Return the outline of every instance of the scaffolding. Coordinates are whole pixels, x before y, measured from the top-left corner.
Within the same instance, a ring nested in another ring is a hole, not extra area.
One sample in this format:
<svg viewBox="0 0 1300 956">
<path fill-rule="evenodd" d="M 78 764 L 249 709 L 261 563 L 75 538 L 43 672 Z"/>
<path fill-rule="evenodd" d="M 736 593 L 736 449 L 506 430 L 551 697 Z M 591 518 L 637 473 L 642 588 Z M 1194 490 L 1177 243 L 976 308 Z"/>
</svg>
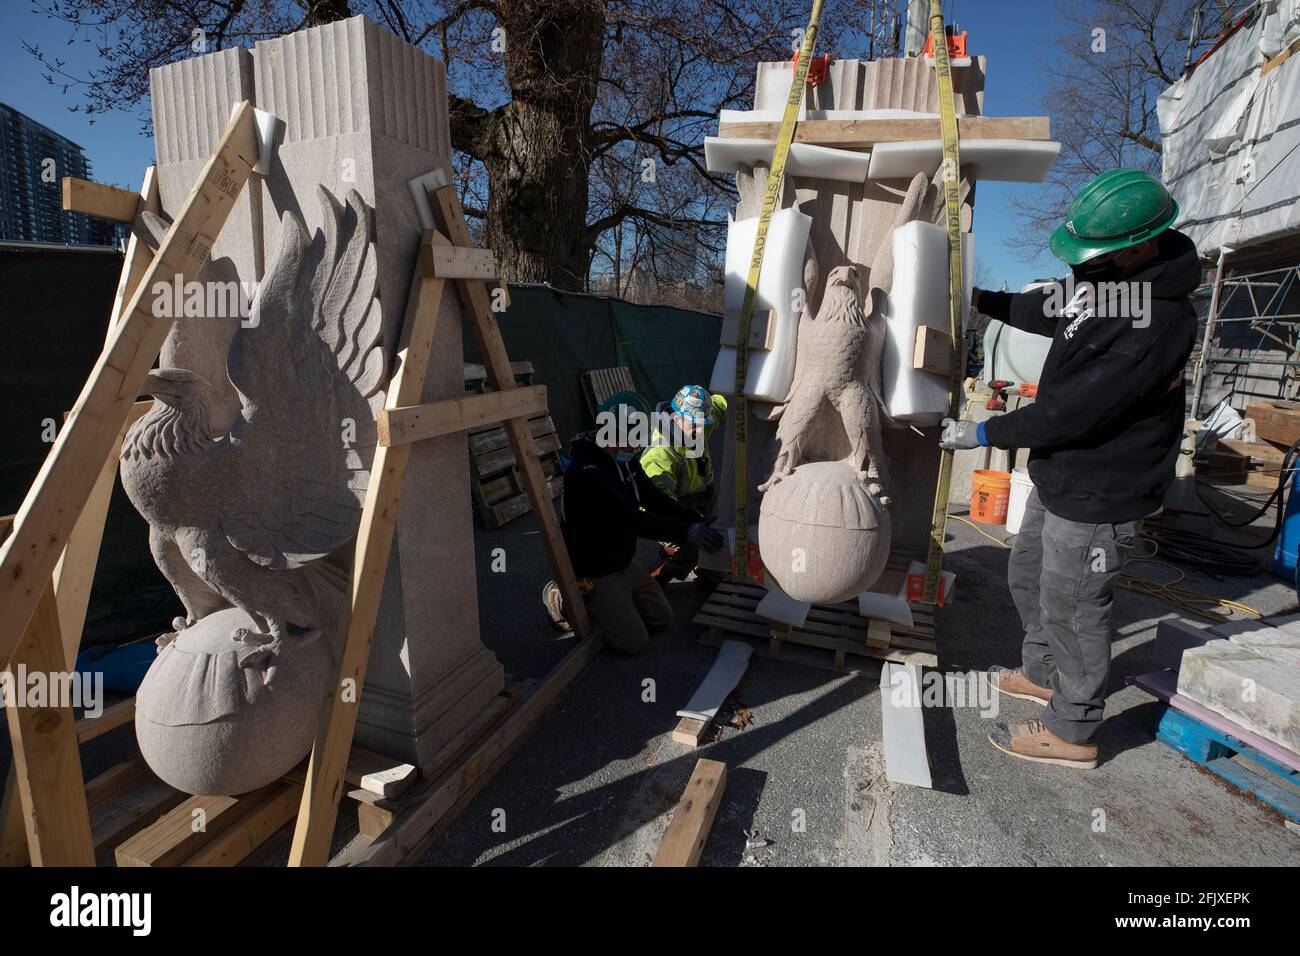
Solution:
<svg viewBox="0 0 1300 956">
<path fill-rule="evenodd" d="M 1215 280 L 1200 287 L 1192 297 L 1201 306 L 1199 346 L 1189 367 L 1193 369 L 1193 391 L 1190 415 L 1195 419 L 1224 400 L 1241 413 L 1252 400 L 1300 400 L 1300 339 L 1297 335 L 1297 325 L 1300 321 L 1300 261 L 1279 267 L 1267 267 L 1224 275 L 1225 268 L 1216 269 Z"/>
</svg>

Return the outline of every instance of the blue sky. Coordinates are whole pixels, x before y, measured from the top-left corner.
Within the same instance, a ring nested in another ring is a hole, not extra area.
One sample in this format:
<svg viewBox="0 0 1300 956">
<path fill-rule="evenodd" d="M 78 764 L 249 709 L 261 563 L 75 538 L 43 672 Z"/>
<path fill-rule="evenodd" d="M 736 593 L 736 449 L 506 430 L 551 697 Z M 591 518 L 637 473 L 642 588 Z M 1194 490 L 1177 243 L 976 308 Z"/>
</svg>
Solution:
<svg viewBox="0 0 1300 956">
<path fill-rule="evenodd" d="M 82 39 L 68 47 L 68 27 L 24 6 L 7 16 L 8 29 L 0 40 L 0 99 L 83 146 L 91 160 L 96 181 L 137 189 L 145 167 L 153 162 L 153 140 L 141 135 L 136 113 L 130 110 L 91 118 L 68 108 L 80 101 L 75 88 L 67 94 L 45 82 L 38 63 L 21 49 L 24 40 L 68 61 L 69 72 L 81 74 L 96 61 L 94 48 Z M 1043 84 L 1037 69 L 1038 55 L 1049 48 L 1062 23 L 1048 12 L 1063 0 L 1051 0 L 1042 7 L 1019 0 L 954 1 L 957 25 L 968 32 L 971 51 L 989 57 L 984 109 L 991 115 L 1026 115 L 1044 112 L 1040 97 Z M 974 223 L 980 272 L 998 287 L 1004 279 L 1015 289 L 1036 276 L 1055 274 L 1054 260 L 1046 252 L 1035 261 L 1026 261 L 1021 253 L 1006 248 L 1002 241 L 1016 232 L 1016 222 L 1010 212 L 1008 197 L 1032 187 L 1019 184 L 984 182 L 979 185 Z"/>
</svg>

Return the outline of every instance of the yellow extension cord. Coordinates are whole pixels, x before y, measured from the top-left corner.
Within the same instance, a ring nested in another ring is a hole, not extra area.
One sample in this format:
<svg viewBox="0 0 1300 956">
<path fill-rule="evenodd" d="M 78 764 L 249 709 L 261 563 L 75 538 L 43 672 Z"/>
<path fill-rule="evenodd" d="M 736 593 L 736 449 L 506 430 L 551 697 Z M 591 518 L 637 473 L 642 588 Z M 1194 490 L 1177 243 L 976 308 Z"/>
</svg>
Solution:
<svg viewBox="0 0 1300 956">
<path fill-rule="evenodd" d="M 1149 544 L 1153 550 L 1148 554 L 1128 557 L 1124 561 L 1117 585 L 1122 588 L 1162 600 L 1196 616 L 1219 622 L 1230 620 L 1232 610 L 1257 618 L 1263 617 L 1260 612 L 1242 603 L 1177 586 L 1186 578 L 1186 573 L 1174 565 L 1154 557 L 1158 552 L 1158 543 L 1149 536 L 1139 535 L 1140 540 Z M 1178 575 L 1171 581 L 1163 582 L 1133 574 L 1125 569 L 1136 563 L 1156 565 L 1172 570 Z M 987 539 L 1004 548 L 1010 547 L 1006 542 L 993 536 L 968 519 L 958 515 L 949 515 L 950 519 L 959 521 L 969 526 Z"/>
</svg>

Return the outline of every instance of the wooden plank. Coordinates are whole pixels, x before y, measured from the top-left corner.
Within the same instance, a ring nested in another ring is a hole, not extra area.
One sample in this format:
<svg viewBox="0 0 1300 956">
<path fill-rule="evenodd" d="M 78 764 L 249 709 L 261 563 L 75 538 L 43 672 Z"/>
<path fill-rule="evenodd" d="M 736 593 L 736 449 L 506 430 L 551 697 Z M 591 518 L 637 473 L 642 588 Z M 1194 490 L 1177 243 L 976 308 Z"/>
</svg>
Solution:
<svg viewBox="0 0 1300 956">
<path fill-rule="evenodd" d="M 340 661 L 338 681 L 331 687 L 324 703 L 310 760 L 289 861 L 291 866 L 325 866 L 328 860 L 371 646 L 392 544 L 411 445 L 377 446 L 358 532 L 354 562 L 351 617 Z M 398 365 L 389 382 L 386 405 L 390 409 L 417 404 L 422 391 L 446 280 L 426 276 L 418 260 L 414 268 L 399 347 Z"/>
<path fill-rule="evenodd" d="M 652 863 L 652 867 L 692 867 L 697 865 L 708 837 L 725 789 L 726 765 L 719 761 L 700 759 L 675 810 L 664 838 Z"/>
<path fill-rule="evenodd" d="M 118 764 L 87 782 L 86 787 L 87 802 L 92 811 L 99 805 L 123 790 L 145 774 L 152 775 L 142 755 L 137 755 Z"/>
<path fill-rule="evenodd" d="M 1277 68 L 1298 52 L 1300 52 L 1300 37 L 1290 43 L 1286 48 L 1265 62 L 1260 70 L 1260 78 L 1264 77 L 1273 70 Z"/>
<path fill-rule="evenodd" d="M 271 787 L 271 792 L 267 797 L 182 863 L 183 866 L 228 867 L 238 865 L 293 819 L 301 800 L 301 789 L 288 783 Z"/>
<path fill-rule="evenodd" d="M 525 419 L 511 419 L 506 422 L 507 433 L 537 520 L 545 551 L 561 592 L 568 619 L 579 635 L 587 634 L 591 625 L 563 537 L 546 478 L 536 457 L 531 453 L 532 439 Z M 460 280 L 456 282 L 460 297 L 470 311 L 470 327 L 485 365 L 489 384 L 498 391 L 513 386 L 514 380 L 510 360 L 494 315 L 491 311 L 485 286 L 481 282 Z M 463 247 L 471 246 L 468 228 L 454 186 L 447 185 L 430 193 L 431 202 L 452 244 Z"/>
<path fill-rule="evenodd" d="M 882 711 L 882 734 L 884 746 L 887 777 L 890 781 L 928 788 L 932 787 L 924 730 L 922 698 L 920 684 L 921 672 L 919 667 L 886 662 L 881 670 L 880 692 Z"/>
<path fill-rule="evenodd" d="M 772 312 L 768 310 L 755 310 L 752 316 L 748 344 L 749 349 L 764 350 L 771 350 L 775 343 L 777 323 L 772 320 Z M 720 335 L 720 345 L 736 348 L 739 329 L 740 309 L 728 309 L 724 314 Z"/>
<path fill-rule="evenodd" d="M 941 140 L 940 119 L 930 119 L 802 120 L 796 127 L 794 141 L 848 149 L 867 149 L 878 143 L 923 140 Z M 1051 138 L 1049 116 L 1000 117 L 958 116 L 959 135 L 962 139 L 975 140 L 992 139 L 1047 140 Z M 719 137 L 776 140 L 780 123 L 758 122 L 720 123 Z"/>
<path fill-rule="evenodd" d="M 5 706 L 13 749 L 12 758 L 30 860 L 37 866 L 93 866 L 95 861 L 90 822 L 74 719 L 69 701 L 46 700 L 43 706 Z M 34 614 L 25 628 L 7 669 L 13 674 L 20 663 L 28 672 L 52 675 L 66 671 L 53 582 L 47 575 L 44 590 Z M 14 675 L 15 687 L 21 684 Z"/>
<path fill-rule="evenodd" d="M 585 637 L 529 692 L 524 694 L 494 729 L 473 746 L 463 759 L 426 791 L 413 800 L 382 836 L 351 861 L 352 865 L 396 865 L 416 859 L 436 840 L 509 758 L 573 680 L 599 651 L 603 642 L 597 629 Z"/>
<path fill-rule="evenodd" d="M 122 842 L 154 822 L 189 796 L 174 789 L 159 779 L 145 768 L 144 772 L 132 777 L 120 787 L 96 804 L 92 818 L 92 838 L 96 857 L 114 849 Z"/>
<path fill-rule="evenodd" d="M 103 712 L 97 717 L 84 716 L 75 722 L 78 743 L 85 743 L 133 721 L 135 716 L 135 698 L 131 697 L 104 708 Z"/>
<path fill-rule="evenodd" d="M 65 211 L 79 213 L 128 224 L 134 223 L 140 207 L 141 194 L 123 189 L 73 177 L 62 177 L 62 204 Z"/>
<path fill-rule="evenodd" d="M 923 325 L 917 327 L 913 355 L 913 368 L 947 376 L 951 371 L 954 353 L 951 333 L 945 330 Z"/>
<path fill-rule="evenodd" d="M 349 782 L 380 797 L 395 799 L 404 794 L 418 778 L 418 772 L 413 765 L 374 753 L 359 747 L 353 747 L 351 753 L 345 779 Z"/>
<path fill-rule="evenodd" d="M 698 746 L 705 733 L 712 724 L 712 720 L 707 721 L 686 717 L 682 717 L 675 728 L 671 733 L 671 740 L 693 746 Z"/>
<path fill-rule="evenodd" d="M 546 387 L 538 385 L 525 388 L 513 388 L 430 403 L 382 410 L 377 420 L 380 445 L 403 444 L 466 430 L 476 426 L 520 417 L 527 418 L 547 411 Z"/>
<path fill-rule="evenodd" d="M 103 537 L 104 524 L 118 472 L 119 453 L 128 429 L 154 405 L 152 399 L 134 403 L 97 477 L 93 488 L 73 528 L 53 573 L 66 666 L 73 667 L 79 650 L 92 586 Z"/>
<path fill-rule="evenodd" d="M 294 817 L 301 795 L 300 786 L 282 781 L 241 796 L 191 796 L 117 847 L 114 858 L 118 866 L 138 867 L 187 866 L 234 866 Z"/>
<path fill-rule="evenodd" d="M 11 655 L 42 597 L 55 566 L 109 456 L 114 443 L 171 326 L 172 319 L 153 315 L 150 289 L 156 277 L 193 279 L 209 256 L 212 243 L 222 227 L 257 158 L 257 139 L 251 104 L 244 102 L 237 108 L 218 145 L 202 169 L 199 178 L 126 308 L 110 344 L 98 359 L 74 407 L 71 419 L 60 433 L 17 515 L 14 531 L 0 550 L 0 660 Z"/>
<path fill-rule="evenodd" d="M 148 245 L 132 230 L 127 242 L 126 252 L 113 303 L 106 335 L 106 346 L 112 339 L 113 333 L 124 312 L 154 257 Z M 139 214 L 148 211 L 157 214 L 162 212 L 156 167 L 151 166 L 146 169 L 139 195 Z"/>
<path fill-rule="evenodd" d="M 453 245 L 425 245 L 420 249 L 427 275 L 445 279 L 497 281 L 497 270 L 494 253 L 490 249 Z"/>
<path fill-rule="evenodd" d="M 1256 422 L 1256 434 L 1259 439 L 1278 443 L 1286 447 L 1300 438 L 1300 403 L 1273 400 L 1252 403 L 1247 406 L 1244 417 L 1252 419 Z"/>
</svg>

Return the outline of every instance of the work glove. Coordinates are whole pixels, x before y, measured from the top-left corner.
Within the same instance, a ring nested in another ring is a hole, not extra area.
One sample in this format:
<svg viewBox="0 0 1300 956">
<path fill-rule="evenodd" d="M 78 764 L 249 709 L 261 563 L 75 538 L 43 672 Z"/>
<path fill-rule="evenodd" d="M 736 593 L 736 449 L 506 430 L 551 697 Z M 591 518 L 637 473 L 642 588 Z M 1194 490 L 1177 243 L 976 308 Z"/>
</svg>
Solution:
<svg viewBox="0 0 1300 956">
<path fill-rule="evenodd" d="M 955 420 L 946 417 L 941 423 L 942 431 L 939 443 L 941 449 L 948 450 L 958 450 L 973 449 L 982 445 L 978 433 L 978 423 L 973 421 Z"/>
<path fill-rule="evenodd" d="M 687 537 L 689 542 L 710 553 L 720 550 L 726 542 L 723 534 L 706 522 L 697 522 L 689 526 Z"/>
</svg>

